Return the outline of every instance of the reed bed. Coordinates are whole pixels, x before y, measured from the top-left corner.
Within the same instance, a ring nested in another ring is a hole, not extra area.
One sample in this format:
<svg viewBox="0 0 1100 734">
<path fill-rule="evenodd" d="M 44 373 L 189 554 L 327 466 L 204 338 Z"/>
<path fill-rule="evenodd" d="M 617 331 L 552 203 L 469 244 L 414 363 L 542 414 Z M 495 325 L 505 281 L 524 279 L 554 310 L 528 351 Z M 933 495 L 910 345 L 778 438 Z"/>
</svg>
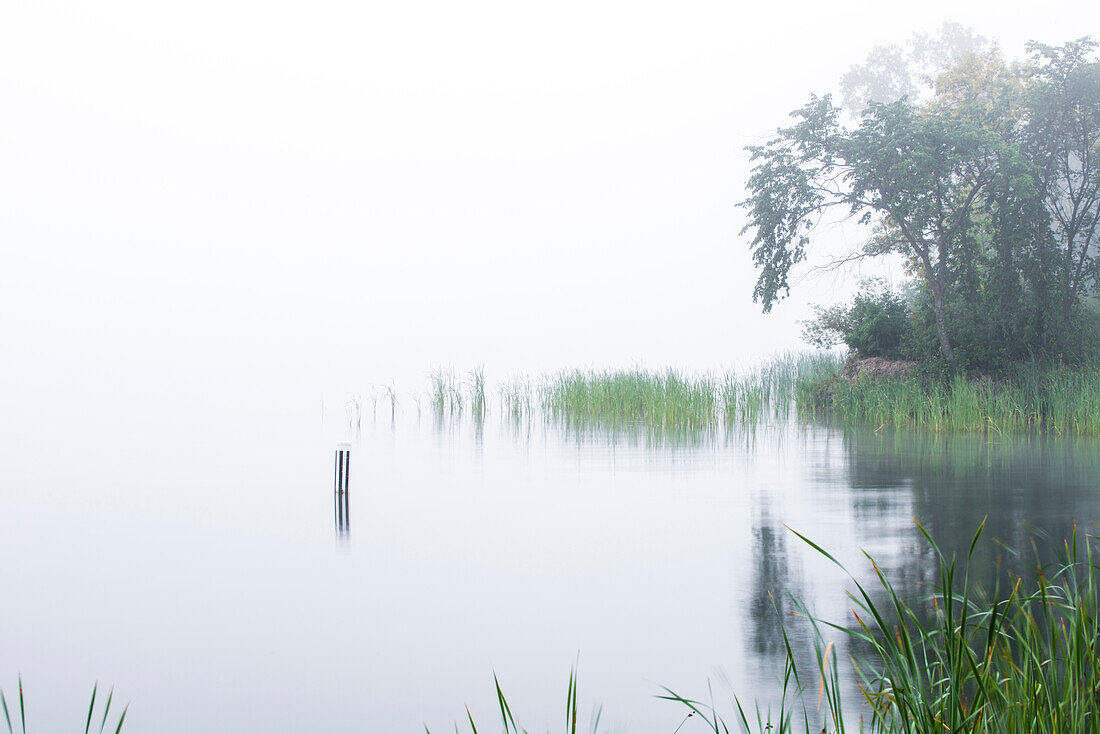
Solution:
<svg viewBox="0 0 1100 734">
<path fill-rule="evenodd" d="M 728 372 L 719 378 L 710 374 L 690 375 L 673 369 L 591 370 L 565 371 L 536 378 L 517 375 L 496 390 L 501 415 L 517 420 L 541 417 L 561 422 L 573 427 L 644 428 L 662 432 L 694 432 L 713 429 L 722 423 L 752 425 L 789 417 L 796 404 L 796 393 L 806 381 L 821 381 L 841 371 L 843 359 L 832 355 L 790 354 L 784 355 L 744 373 Z M 469 372 L 466 380 L 459 379 L 454 368 L 439 368 L 429 372 L 428 404 L 438 418 L 458 418 L 466 411 L 480 418 L 491 412 L 488 383 L 482 366 Z"/>
<path fill-rule="evenodd" d="M 721 400 L 725 422 L 730 425 L 738 423 L 751 426 L 767 420 L 784 420 L 789 417 L 805 387 L 835 377 L 844 366 L 844 357 L 829 353 L 788 353 L 776 357 L 745 373 L 727 372 L 721 384 Z"/>
<path fill-rule="evenodd" d="M 500 386 L 499 391 L 500 402 L 503 413 L 517 420 L 531 417 L 535 406 L 532 384 L 528 377 L 516 376 L 510 381 Z"/>
<path fill-rule="evenodd" d="M 575 429 L 644 429 L 650 433 L 697 433 L 723 426 L 749 428 L 785 422 L 796 416 L 801 421 L 823 419 L 848 424 L 858 423 L 938 432 L 1033 433 L 1100 435 L 1100 369 L 1049 368 L 1036 364 L 1022 365 L 1002 379 L 954 377 L 948 380 L 927 378 L 918 374 L 891 377 L 843 376 L 845 357 L 833 354 L 787 353 L 747 371 L 692 375 L 672 369 L 588 370 L 565 371 L 535 379 L 517 376 L 496 391 L 501 414 L 514 420 L 550 419 Z M 457 418 L 467 411 L 479 420 L 491 411 L 488 385 L 483 368 L 477 367 L 461 380 L 453 369 L 437 369 L 429 374 L 428 403 L 438 418 Z"/>
<path fill-rule="evenodd" d="M 1043 432 L 1055 434 L 1100 435 L 1100 368 L 1077 369 L 1064 367 L 1045 369 L 1036 365 L 1023 365 L 1000 381 L 987 378 L 968 379 L 958 376 L 947 382 L 923 379 L 918 376 L 842 379 L 836 377 L 809 383 L 798 395 L 799 410 L 803 415 L 820 413 L 834 416 L 843 422 L 864 422 L 879 426 L 887 425 L 943 432 L 981 432 L 1002 433 Z"/>
<path fill-rule="evenodd" d="M 542 409 L 549 416 L 572 425 L 642 426 L 663 430 L 693 430 L 713 427 L 719 424 L 751 426 L 788 418 L 796 403 L 796 396 L 801 383 L 826 379 L 837 374 L 843 366 L 843 358 L 828 354 L 791 354 L 776 358 L 745 373 L 728 372 L 719 378 L 709 374 L 690 376 L 674 370 L 652 371 L 643 369 L 563 372 L 544 379 L 538 390 Z"/>
<path fill-rule="evenodd" d="M 708 377 L 689 378 L 671 370 L 661 373 L 638 370 L 630 371 L 570 372 L 551 377 L 539 389 L 542 407 L 547 415 L 574 425 L 597 423 L 619 426 L 640 424 L 656 428 L 696 428 L 712 424 L 719 409 L 714 382 Z"/>
<path fill-rule="evenodd" d="M 486 393 L 486 384 L 484 370 L 483 366 L 479 366 L 470 371 L 468 375 L 468 391 L 470 408 L 475 418 L 480 419 L 484 417 L 487 408 Z"/>
<path fill-rule="evenodd" d="M 437 416 L 441 418 L 445 416 L 457 417 L 461 415 L 465 401 L 465 397 L 460 383 L 453 368 L 437 368 L 429 373 L 430 386 L 428 396 L 428 402 Z"/>
</svg>

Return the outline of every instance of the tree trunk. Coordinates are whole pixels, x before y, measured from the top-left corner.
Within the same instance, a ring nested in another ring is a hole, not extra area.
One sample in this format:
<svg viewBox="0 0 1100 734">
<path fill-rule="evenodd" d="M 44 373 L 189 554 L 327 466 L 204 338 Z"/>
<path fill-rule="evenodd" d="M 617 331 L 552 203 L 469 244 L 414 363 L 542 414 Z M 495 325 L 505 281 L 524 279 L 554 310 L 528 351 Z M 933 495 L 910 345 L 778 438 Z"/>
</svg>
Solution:
<svg viewBox="0 0 1100 734">
<path fill-rule="evenodd" d="M 1064 362 L 1066 349 L 1072 332 L 1072 318 L 1074 315 L 1076 300 L 1072 292 L 1067 292 L 1062 301 L 1062 320 L 1060 332 L 1058 335 L 1057 345 L 1058 357 L 1060 363 Z"/>
<path fill-rule="evenodd" d="M 937 271 L 942 272 L 945 268 L 934 268 L 926 253 L 918 249 L 924 268 L 926 278 L 933 291 L 935 316 L 941 351 L 946 360 L 953 369 L 957 368 L 955 358 L 946 327 L 945 303 L 941 280 L 937 276 Z"/>
<path fill-rule="evenodd" d="M 939 284 L 934 282 L 933 289 L 935 312 L 937 328 L 940 344 L 941 351 L 948 362 L 953 369 L 957 367 L 951 344 L 947 333 L 944 301 L 942 292 Z"/>
</svg>

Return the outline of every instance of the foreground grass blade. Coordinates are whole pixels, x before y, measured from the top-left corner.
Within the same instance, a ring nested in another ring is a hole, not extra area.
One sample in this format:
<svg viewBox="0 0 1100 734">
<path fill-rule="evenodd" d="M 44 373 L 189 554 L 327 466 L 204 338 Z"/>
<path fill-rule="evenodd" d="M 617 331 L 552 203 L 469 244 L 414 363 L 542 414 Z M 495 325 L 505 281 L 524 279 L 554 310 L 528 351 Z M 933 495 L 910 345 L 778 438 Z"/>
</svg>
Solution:
<svg viewBox="0 0 1100 734">
<path fill-rule="evenodd" d="M 6 723 L 10 734 L 14 734 L 12 727 L 6 699 L 3 693 L 0 689 L 0 704 L 2 707 Z"/>
<path fill-rule="evenodd" d="M 87 716 L 85 730 L 85 734 L 89 734 L 90 730 L 90 726 L 92 718 L 95 702 L 98 685 L 98 681 L 96 681 L 93 687 L 93 690 Z"/>
<path fill-rule="evenodd" d="M 98 680 L 93 684 L 93 690 L 91 695 L 85 723 L 84 734 L 90 734 L 90 729 L 98 693 Z M 19 718 L 21 734 L 26 734 L 25 711 L 25 702 L 21 675 L 18 680 Z M 5 724 L 9 734 L 15 734 L 11 719 L 11 713 L 4 692 L 0 688 L 0 710 L 3 714 Z M 106 703 L 100 728 L 101 734 L 104 730 L 109 713 L 111 700 L 113 696 L 113 687 Z M 115 727 L 115 734 L 120 734 L 124 722 L 129 708 L 128 702 Z"/>
<path fill-rule="evenodd" d="M 506 732 L 519 732 L 516 724 L 499 683 L 495 672 L 493 677 L 501 713 L 503 724 Z"/>
<path fill-rule="evenodd" d="M 577 720 L 577 690 L 576 669 L 573 668 L 570 673 L 567 696 L 567 714 L 566 725 L 567 729 L 570 734 L 576 734 Z"/>
<path fill-rule="evenodd" d="M 128 711 L 129 703 L 127 703 L 121 715 L 117 726 L 114 734 L 120 734 L 124 721 Z"/>
<path fill-rule="evenodd" d="M 566 715 L 566 725 L 563 734 L 577 734 L 580 717 L 579 712 L 578 678 L 576 666 L 571 669 L 567 688 Z M 494 672 L 493 679 L 504 734 L 527 734 L 527 730 L 519 726 L 503 691 L 498 678 Z M 602 716 L 602 706 L 595 705 L 593 708 L 589 724 L 592 734 L 597 733 Z M 465 709 L 466 719 L 472 734 L 478 734 L 476 723 L 467 705 Z M 426 734 L 432 734 L 426 723 L 424 729 Z M 459 724 L 455 722 L 455 733 L 459 734 Z"/>
<path fill-rule="evenodd" d="M 698 714 L 703 721 L 707 721 L 707 716 L 700 708 L 703 704 L 700 702 L 685 698 L 671 689 L 661 686 L 667 695 L 657 695 L 658 699 L 680 703 L 690 709 L 690 714 Z"/>
<path fill-rule="evenodd" d="M 113 685 L 109 692 L 108 699 L 107 699 L 99 731 L 99 734 L 103 732 L 110 708 L 113 697 Z"/>
</svg>

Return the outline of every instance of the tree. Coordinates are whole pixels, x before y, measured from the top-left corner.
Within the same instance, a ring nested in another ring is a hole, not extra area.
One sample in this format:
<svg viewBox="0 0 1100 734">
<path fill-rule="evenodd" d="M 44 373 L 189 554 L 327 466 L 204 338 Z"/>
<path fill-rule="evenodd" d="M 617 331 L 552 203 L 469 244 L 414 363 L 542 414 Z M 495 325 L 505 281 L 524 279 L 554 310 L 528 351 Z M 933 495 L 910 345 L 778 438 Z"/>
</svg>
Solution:
<svg viewBox="0 0 1100 734">
<path fill-rule="evenodd" d="M 917 101 L 923 91 L 930 90 L 934 79 L 945 69 L 953 66 L 965 56 L 983 51 L 987 46 L 987 40 L 969 28 L 947 20 L 935 35 L 915 33 L 904 45 L 875 46 L 862 65 L 853 65 L 840 81 L 841 95 L 844 108 L 857 117 L 871 102 L 890 103 L 906 98 L 913 102 Z"/>
<path fill-rule="evenodd" d="M 945 115 L 919 108 L 904 99 L 889 104 L 871 103 L 862 113 L 858 127 L 850 131 L 839 123 L 839 109 L 828 96 L 816 97 L 792 114 L 797 124 L 781 130 L 766 144 L 749 148 L 754 165 L 748 183 L 749 197 L 740 203 L 750 214 L 741 234 L 752 233 L 751 250 L 760 274 L 753 295 L 767 313 L 775 302 L 789 293 L 790 268 L 806 258 L 812 228 L 826 211 L 838 208 L 865 225 L 874 225 L 876 234 L 864 249 L 863 255 L 881 255 L 895 250 L 908 258 L 914 272 L 931 291 L 940 350 L 950 365 L 957 365 L 948 329 L 947 290 L 952 278 L 952 264 L 965 252 L 973 218 L 987 191 L 1007 167 L 1022 167 L 1025 161 L 996 135 L 964 117 Z"/>
<path fill-rule="evenodd" d="M 938 38 L 916 37 L 907 47 L 877 47 L 865 67 L 854 67 L 841 83 L 854 121 L 846 124 L 831 97 L 811 95 L 809 103 L 792 113 L 795 122 L 763 145 L 749 147 L 753 166 L 742 206 L 749 212 L 745 228 L 759 275 L 753 295 L 766 311 L 789 293 L 790 270 L 807 258 L 813 228 L 831 209 L 868 227 L 865 244 L 846 259 L 900 253 L 914 282 L 907 305 L 912 326 L 907 349 L 928 356 L 937 350 L 952 366 L 994 370 L 1035 352 L 1072 360 L 1085 358 L 1091 321 L 1084 306 L 1088 297 L 1100 294 L 1100 64 L 1095 55 L 1097 44 L 1088 37 L 1056 47 L 1031 42 L 1026 62 L 1005 62 L 998 49 L 963 27 L 946 26 Z M 819 324 L 849 322 L 852 310 L 822 310 Z"/>
<path fill-rule="evenodd" d="M 1062 333 L 1067 331 L 1081 297 L 1097 287 L 1100 276 L 1100 162 L 1100 62 L 1089 56 L 1098 45 L 1088 37 L 1056 47 L 1031 42 L 1028 47 L 1031 56 L 1024 149 L 1036 169 L 1038 183 L 1050 221 L 1050 235 L 1055 245 L 1053 280 L 1057 283 Z"/>
</svg>

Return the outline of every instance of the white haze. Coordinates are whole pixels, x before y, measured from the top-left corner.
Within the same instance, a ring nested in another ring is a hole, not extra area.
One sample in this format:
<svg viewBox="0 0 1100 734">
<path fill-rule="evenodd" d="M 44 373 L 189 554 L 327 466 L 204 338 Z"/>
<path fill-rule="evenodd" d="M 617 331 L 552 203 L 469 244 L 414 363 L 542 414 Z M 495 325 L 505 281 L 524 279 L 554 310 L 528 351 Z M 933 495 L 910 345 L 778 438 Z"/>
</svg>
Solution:
<svg viewBox="0 0 1100 734">
<path fill-rule="evenodd" d="M 827 91 L 876 44 L 898 43 L 954 18 L 1020 56 L 1029 37 L 1056 44 L 1099 29 L 1091 3 L 862 3 L 422 2 L 0 1 L 0 636 L 0 684 L 11 699 L 17 673 L 28 683 L 29 729 L 52 732 L 84 715 L 91 680 L 117 684 L 135 731 L 412 731 L 420 721 L 449 722 L 470 702 L 479 721 L 491 721 L 490 671 L 499 669 L 524 707 L 559 706 L 567 666 L 583 648 L 583 695 L 607 702 L 609 721 L 634 720 L 632 731 L 672 731 L 683 714 L 653 700 L 654 680 L 698 693 L 712 663 L 738 674 L 756 659 L 738 655 L 751 567 L 736 548 L 753 548 L 753 528 L 807 523 L 850 544 L 912 532 L 908 476 L 896 504 L 848 487 L 845 442 L 782 438 L 783 452 L 718 444 L 680 454 L 515 437 L 506 424 L 439 436 L 415 428 L 409 400 L 433 365 L 484 366 L 490 381 L 567 367 L 651 365 L 702 371 L 747 363 L 799 345 L 797 322 L 814 302 L 831 303 L 851 294 L 852 276 L 806 279 L 768 316 L 751 301 L 754 273 L 737 207 L 749 166 L 743 146 L 763 140 L 813 91 Z M 332 547 L 332 443 L 346 431 L 342 401 L 394 380 L 405 413 L 388 432 L 384 406 L 356 442 L 355 532 L 341 551 Z M 835 253 L 860 242 L 856 229 L 822 227 L 822 245 Z"/>
<path fill-rule="evenodd" d="M 195 2 L 176 4 L 104 1 L 88 3 L 7 2 L 0 6 L 0 325 L 5 393 L 31 394 L 59 406 L 97 394 L 122 411 L 135 403 L 255 389 L 270 396 L 357 390 L 396 378 L 410 388 L 434 365 L 485 366 L 493 378 L 570 366 L 673 365 L 692 370 L 720 368 L 799 346 L 797 323 L 813 301 L 829 303 L 851 291 L 850 278 L 806 279 L 772 315 L 762 315 L 750 296 L 755 277 L 736 207 L 749 168 L 743 146 L 764 139 L 812 91 L 827 91 L 876 44 L 903 42 L 913 31 L 933 32 L 948 17 L 998 40 L 1009 55 L 1019 55 L 1030 37 L 1055 44 L 1096 30 L 1097 11 L 1084 3 L 755 3 L 375 3 Z M 859 233 L 835 227 L 822 235 L 834 251 L 858 240 Z"/>
</svg>

